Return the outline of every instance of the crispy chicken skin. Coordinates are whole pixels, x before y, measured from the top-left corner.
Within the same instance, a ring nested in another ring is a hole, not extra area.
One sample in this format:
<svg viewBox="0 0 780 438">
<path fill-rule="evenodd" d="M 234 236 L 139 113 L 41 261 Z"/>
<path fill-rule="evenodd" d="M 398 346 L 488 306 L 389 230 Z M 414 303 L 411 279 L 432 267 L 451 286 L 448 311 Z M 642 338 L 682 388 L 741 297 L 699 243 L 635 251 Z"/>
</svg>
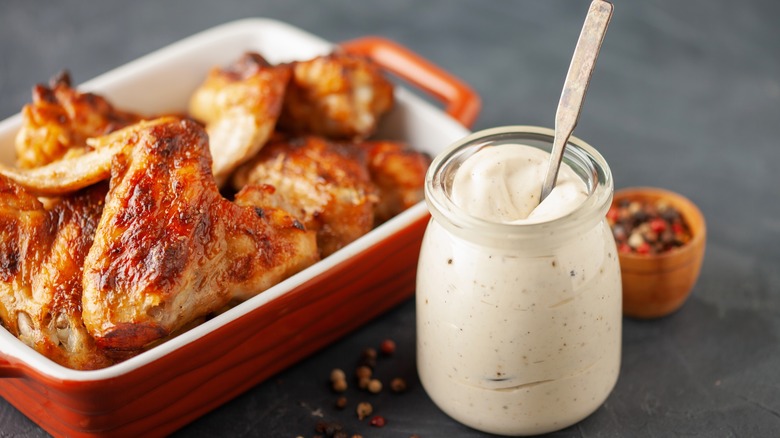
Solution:
<svg viewBox="0 0 780 438">
<path fill-rule="evenodd" d="M 319 57 L 310 60 L 292 63 L 293 75 L 285 96 L 283 109 L 279 121 L 280 129 L 296 134 L 313 134 L 336 139 L 360 140 L 369 137 L 376 129 L 379 118 L 392 108 L 394 100 L 392 83 L 386 79 L 375 65 L 366 59 L 337 52 Z"/>
<path fill-rule="evenodd" d="M 30 193 L 42 196 L 52 196 L 68 194 L 106 179 L 110 176 L 112 157 L 122 150 L 122 145 L 118 143 L 103 144 L 102 137 L 95 139 L 88 139 L 87 142 L 95 148 L 78 155 L 68 156 L 45 165 L 28 169 L 13 168 L 0 164 L 0 175 L 7 177 L 26 189 Z"/>
<path fill-rule="evenodd" d="M 286 210 L 297 217 L 309 229 L 316 231 L 318 247 L 322 257 L 329 255 L 371 230 L 374 220 L 373 210 L 377 200 L 375 187 L 371 182 L 365 162 L 365 153 L 352 145 L 331 142 L 319 137 L 310 136 L 288 140 L 275 141 L 263 148 L 258 155 L 237 170 L 233 179 L 234 188 L 242 189 L 236 196 L 236 202 L 259 206 L 272 206 Z M 260 186 L 246 188 L 252 184 Z"/>
<path fill-rule="evenodd" d="M 248 53 L 226 68 L 217 67 L 211 70 L 206 80 L 195 92 L 191 98 L 189 108 L 190 114 L 206 124 L 206 129 L 210 138 L 211 152 L 213 159 L 213 172 L 220 186 L 226 180 L 229 173 L 260 150 L 272 134 L 282 107 L 284 93 L 290 78 L 290 67 L 286 65 L 272 66 L 257 53 Z"/>
<path fill-rule="evenodd" d="M 98 348 L 82 323 L 82 301 L 81 269 L 92 242 L 95 230 L 102 211 L 107 184 L 100 184 L 56 201 L 53 207 L 47 210 L 38 200 L 12 181 L 0 176 L 0 319 L 5 327 L 22 341 L 59 364 L 76 369 L 95 369 L 105 367 L 114 362 Z"/>
<path fill-rule="evenodd" d="M 63 72 L 53 78 L 48 87 L 40 84 L 33 88 L 32 97 L 33 101 L 22 108 L 22 127 L 16 138 L 17 165 L 21 168 L 31 168 L 45 165 L 67 156 L 78 155 L 89 149 L 86 143 L 87 138 L 100 136 L 142 120 L 139 115 L 116 109 L 103 97 L 90 93 L 81 93 L 71 87 L 71 81 L 67 72 Z"/>
<path fill-rule="evenodd" d="M 83 280 L 83 321 L 99 347 L 113 351 L 137 351 L 183 327 L 192 320 L 220 309 L 232 301 L 245 299 L 258 293 L 318 260 L 314 233 L 306 230 L 295 218 L 282 211 L 239 206 L 222 197 L 211 173 L 211 160 L 206 132 L 195 122 L 171 118 L 162 118 L 128 127 L 133 135 L 117 132 L 108 137 L 125 143 L 125 150 L 114 157 L 110 188 L 94 241 L 85 261 Z"/>
<path fill-rule="evenodd" d="M 409 148 L 406 144 L 392 141 L 368 141 L 360 145 L 367 153 L 368 167 L 372 180 L 379 190 L 379 200 L 375 209 L 375 222 L 379 224 L 391 218 L 424 199 L 424 183 L 426 173 L 431 161 L 429 156 Z"/>
</svg>

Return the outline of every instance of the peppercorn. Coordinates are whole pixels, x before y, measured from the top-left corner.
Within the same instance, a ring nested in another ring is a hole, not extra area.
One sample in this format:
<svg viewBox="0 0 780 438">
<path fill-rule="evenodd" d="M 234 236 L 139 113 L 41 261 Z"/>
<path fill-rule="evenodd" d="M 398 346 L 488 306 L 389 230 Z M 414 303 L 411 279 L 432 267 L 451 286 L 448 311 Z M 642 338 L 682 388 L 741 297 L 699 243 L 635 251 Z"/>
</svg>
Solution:
<svg viewBox="0 0 780 438">
<path fill-rule="evenodd" d="M 376 427 L 383 427 L 386 425 L 386 421 L 384 417 L 378 415 L 373 417 L 372 418 L 369 423 L 371 426 Z"/>
<path fill-rule="evenodd" d="M 342 392 L 346 391 L 348 387 L 347 383 L 345 379 L 340 379 L 342 380 L 337 380 L 333 382 L 332 383 L 332 389 L 336 392 Z"/>
<path fill-rule="evenodd" d="M 317 433 L 323 433 L 327 436 L 330 437 L 334 436 L 337 432 L 343 431 L 343 427 L 341 424 L 333 422 L 319 421 L 314 428 Z"/>
<path fill-rule="evenodd" d="M 396 347 L 396 345 L 394 341 L 390 339 L 385 339 L 380 345 L 380 351 L 383 355 L 388 356 L 392 355 L 395 351 Z"/>
<path fill-rule="evenodd" d="M 404 379 L 397 377 L 392 380 L 390 384 L 390 388 L 392 392 L 399 393 L 403 392 L 407 389 L 407 385 Z"/>
<path fill-rule="evenodd" d="M 339 368 L 334 368 L 336 369 L 333 369 L 330 376 L 331 382 L 334 382 L 338 380 L 345 380 L 346 376 L 343 370 Z"/>
<path fill-rule="evenodd" d="M 367 402 L 360 402 L 357 406 L 356 410 L 359 420 L 362 420 L 372 414 L 373 410 L 373 408 L 371 404 Z"/>
<path fill-rule="evenodd" d="M 362 353 L 360 363 L 373 369 L 376 365 L 377 355 L 377 350 L 369 347 L 365 349 Z"/>
<path fill-rule="evenodd" d="M 371 368 L 367 366 L 363 365 L 358 367 L 357 367 L 355 371 L 355 374 L 358 379 L 367 378 L 365 377 L 369 378 L 372 376 L 373 372 Z"/>
<path fill-rule="evenodd" d="M 341 410 L 345 408 L 347 406 L 347 402 L 348 402 L 346 397 L 341 396 L 336 399 L 335 405 L 337 409 Z"/>
<path fill-rule="evenodd" d="M 368 391 L 374 394 L 381 392 L 382 388 L 382 382 L 377 379 L 371 379 L 369 382 L 367 387 Z"/>
</svg>

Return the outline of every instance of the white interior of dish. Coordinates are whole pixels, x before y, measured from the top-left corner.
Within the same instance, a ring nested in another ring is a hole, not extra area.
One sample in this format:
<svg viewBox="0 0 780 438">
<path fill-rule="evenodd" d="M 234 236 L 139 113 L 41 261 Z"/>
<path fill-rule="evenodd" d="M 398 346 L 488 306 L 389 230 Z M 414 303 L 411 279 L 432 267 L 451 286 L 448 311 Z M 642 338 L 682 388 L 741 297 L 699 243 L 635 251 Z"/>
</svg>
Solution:
<svg viewBox="0 0 780 438">
<path fill-rule="evenodd" d="M 309 58 L 329 52 L 334 45 L 315 36 L 281 22 L 267 19 L 245 19 L 219 26 L 187 38 L 113 70 L 78 86 L 82 90 L 99 92 L 120 108 L 150 114 L 186 110 L 190 94 L 201 83 L 209 69 L 216 65 L 225 65 L 249 50 L 256 51 L 273 63 Z M 90 371 L 76 371 L 59 365 L 29 348 L 5 330 L 0 329 L 0 353 L 24 362 L 43 373 L 59 379 L 81 381 L 106 379 L 120 375 L 153 361 L 221 326 L 284 294 L 300 284 L 390 236 L 426 214 L 426 206 L 421 202 L 332 255 L 242 304 L 140 355 L 105 369 Z M 442 111 L 406 89 L 396 87 L 397 106 L 383 121 L 378 138 L 404 140 L 417 149 L 435 155 L 456 140 L 468 134 L 468 130 Z M 14 139 L 22 117 L 18 114 L 0 122 L 0 162 L 12 165 L 15 160 Z"/>
</svg>

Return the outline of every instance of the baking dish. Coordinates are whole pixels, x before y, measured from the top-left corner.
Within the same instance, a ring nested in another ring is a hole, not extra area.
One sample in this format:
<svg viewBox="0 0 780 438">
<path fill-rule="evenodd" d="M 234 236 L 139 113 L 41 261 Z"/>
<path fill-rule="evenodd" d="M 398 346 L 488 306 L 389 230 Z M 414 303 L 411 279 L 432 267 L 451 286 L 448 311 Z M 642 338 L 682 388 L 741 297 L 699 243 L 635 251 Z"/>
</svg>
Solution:
<svg viewBox="0 0 780 438">
<path fill-rule="evenodd" d="M 7 331 L 0 329 L 0 395 L 54 436 L 144 436 L 168 434 L 384 312 L 413 294 L 417 259 L 428 212 L 421 202 L 334 254 L 238 306 L 134 358 L 101 370 L 79 371 L 60 366 L 24 345 Z M 216 27 L 171 45 L 82 84 L 79 89 L 101 93 L 120 108 L 150 114 L 185 110 L 189 96 L 213 66 L 227 64 L 248 50 L 258 51 L 272 63 L 308 58 L 331 51 L 333 44 L 284 23 L 267 19 L 244 19 Z M 435 155 L 447 145 L 464 136 L 479 111 L 479 97 L 463 82 L 404 48 L 383 38 L 367 37 L 341 44 L 346 50 L 371 57 L 386 70 L 442 102 L 445 112 L 403 86 L 396 87 L 396 107 L 383 121 L 377 138 L 406 140 L 417 149 Z M 14 139 L 22 118 L 18 114 L 0 123 L 0 161 L 14 163 Z"/>
</svg>

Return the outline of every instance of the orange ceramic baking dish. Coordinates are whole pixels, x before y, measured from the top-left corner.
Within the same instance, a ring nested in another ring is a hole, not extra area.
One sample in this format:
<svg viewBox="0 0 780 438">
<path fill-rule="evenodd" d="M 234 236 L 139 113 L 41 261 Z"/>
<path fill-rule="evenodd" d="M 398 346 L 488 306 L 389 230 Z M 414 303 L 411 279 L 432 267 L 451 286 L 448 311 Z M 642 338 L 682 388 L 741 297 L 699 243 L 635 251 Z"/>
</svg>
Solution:
<svg viewBox="0 0 780 438">
<path fill-rule="evenodd" d="M 0 395 L 54 436 L 153 436 L 168 434 L 333 341 L 413 295 L 418 253 L 428 214 L 423 202 L 418 204 L 315 265 L 242 304 L 169 341 L 125 362 L 100 370 L 78 371 L 59 366 L 21 343 L 7 331 L 0 329 Z M 100 92 L 121 108 L 150 114 L 184 110 L 189 96 L 212 66 L 227 64 L 247 50 L 259 51 L 272 63 L 308 58 L 331 51 L 333 44 L 276 20 L 250 19 L 233 22 L 202 32 L 116 69 L 80 86 L 84 90 Z M 378 138 L 406 140 L 414 147 L 434 155 L 467 133 L 480 108 L 479 97 L 463 82 L 406 49 L 382 38 L 368 37 L 341 44 L 348 51 L 369 56 L 388 71 L 443 103 L 444 112 L 403 86 L 396 87 L 397 106 L 383 121 Z M 10 164 L 14 161 L 13 140 L 22 120 L 18 114 L 0 123 L 0 161 Z"/>
</svg>

